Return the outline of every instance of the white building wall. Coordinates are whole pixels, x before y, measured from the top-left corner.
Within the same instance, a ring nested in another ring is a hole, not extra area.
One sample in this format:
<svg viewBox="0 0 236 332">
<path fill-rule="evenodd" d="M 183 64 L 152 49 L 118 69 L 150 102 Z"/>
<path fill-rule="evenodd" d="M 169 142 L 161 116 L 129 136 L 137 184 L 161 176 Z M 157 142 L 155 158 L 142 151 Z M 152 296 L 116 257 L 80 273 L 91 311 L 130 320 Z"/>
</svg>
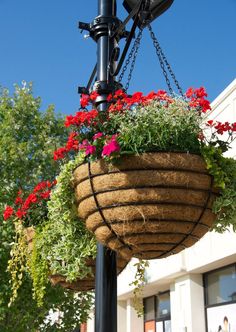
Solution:
<svg viewBox="0 0 236 332">
<path fill-rule="evenodd" d="M 117 315 L 118 327 L 118 332 L 121 332 L 126 331 L 127 325 L 127 309 L 128 311 L 127 305 L 127 301 L 118 301 Z"/>
<path fill-rule="evenodd" d="M 132 299 L 128 299 L 127 302 L 127 321 L 126 330 L 119 331 L 122 332 L 143 332 L 143 327 L 144 323 L 143 321 L 143 317 L 138 317 L 132 305 Z"/>
</svg>

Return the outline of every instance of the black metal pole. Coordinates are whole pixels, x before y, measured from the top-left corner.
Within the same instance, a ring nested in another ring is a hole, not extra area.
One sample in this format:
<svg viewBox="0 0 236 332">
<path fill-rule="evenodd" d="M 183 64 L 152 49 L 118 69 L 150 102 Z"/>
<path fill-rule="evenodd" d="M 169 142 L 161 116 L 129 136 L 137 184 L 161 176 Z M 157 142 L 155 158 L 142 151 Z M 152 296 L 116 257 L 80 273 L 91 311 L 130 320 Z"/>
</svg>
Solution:
<svg viewBox="0 0 236 332">
<path fill-rule="evenodd" d="M 97 248 L 96 271 L 95 294 L 95 332 L 117 332 L 117 283 L 116 260 L 116 253 L 107 249 L 107 248 L 98 243 Z M 115 38 L 109 38 L 109 33 L 113 19 L 116 15 L 116 0 L 98 0 L 98 16 L 95 20 L 97 48 L 97 82 L 94 84 L 96 89 L 101 91 L 101 95 L 98 99 L 98 107 L 100 111 L 106 110 L 107 104 L 106 99 L 111 89 L 115 89 L 113 77 L 110 76 L 109 71 L 109 66 L 115 66 L 114 62 L 110 63 L 111 55 L 116 43 Z"/>
</svg>

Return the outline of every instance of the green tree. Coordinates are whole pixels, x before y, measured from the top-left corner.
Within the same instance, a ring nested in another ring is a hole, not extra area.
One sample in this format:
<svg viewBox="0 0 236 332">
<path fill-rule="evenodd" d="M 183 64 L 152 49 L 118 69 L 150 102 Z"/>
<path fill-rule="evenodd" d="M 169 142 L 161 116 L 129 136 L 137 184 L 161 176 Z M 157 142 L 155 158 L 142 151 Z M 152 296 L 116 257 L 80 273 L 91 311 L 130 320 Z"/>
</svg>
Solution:
<svg viewBox="0 0 236 332">
<path fill-rule="evenodd" d="M 16 86 L 12 96 L 7 89 L 0 90 L 0 332 L 26 332 L 41 331 L 45 332 L 54 331 L 71 331 L 76 325 L 76 309 L 78 305 L 82 305 L 79 298 L 74 298 L 73 294 L 60 289 L 50 288 L 47 293 L 45 306 L 39 309 L 36 304 L 32 299 L 31 288 L 32 287 L 30 279 L 24 275 L 24 281 L 17 300 L 10 308 L 8 305 L 11 291 L 9 285 L 9 275 L 6 271 L 7 265 L 10 255 L 11 244 L 13 240 L 14 233 L 14 229 L 13 225 L 3 220 L 2 213 L 6 204 L 12 204 L 18 190 L 23 189 L 24 191 L 31 190 L 41 179 L 48 180 L 52 180 L 58 172 L 58 166 L 53 159 L 53 151 L 65 143 L 67 134 L 63 124 L 64 122 L 63 118 L 55 114 L 53 105 L 49 106 L 45 112 L 40 111 L 41 103 L 41 99 L 33 97 L 32 84 L 23 84 L 23 87 Z M 64 313 L 63 323 L 61 326 L 44 323 L 47 316 L 49 309 L 55 310 L 60 308 Z"/>
</svg>

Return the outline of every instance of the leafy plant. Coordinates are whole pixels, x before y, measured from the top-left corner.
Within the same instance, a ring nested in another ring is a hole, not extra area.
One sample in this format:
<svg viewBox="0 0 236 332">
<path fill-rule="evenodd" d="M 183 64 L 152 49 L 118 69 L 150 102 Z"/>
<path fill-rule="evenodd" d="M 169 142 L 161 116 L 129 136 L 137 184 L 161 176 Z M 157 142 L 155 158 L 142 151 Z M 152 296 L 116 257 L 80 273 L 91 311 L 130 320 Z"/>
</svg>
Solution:
<svg viewBox="0 0 236 332">
<path fill-rule="evenodd" d="M 145 278 L 145 274 L 146 270 L 149 266 L 149 262 L 146 260 L 141 260 L 141 259 L 136 263 L 135 262 L 134 267 L 136 267 L 136 271 L 134 279 L 130 284 L 130 286 L 134 286 L 133 295 L 134 295 L 133 300 L 133 306 L 137 313 L 138 317 L 141 317 L 143 314 L 143 309 L 144 311 L 143 304 L 142 295 L 146 280 Z"/>
<path fill-rule="evenodd" d="M 84 160 L 84 155 L 82 154 L 64 166 L 63 166 L 59 177 L 56 189 L 51 193 L 51 188 L 56 182 L 43 181 L 36 185 L 31 193 L 24 200 L 22 191 L 18 195 L 13 206 L 7 206 L 4 212 L 4 220 L 11 219 L 15 222 L 17 238 L 13 245 L 12 254 L 8 267 L 12 277 L 12 296 L 10 304 L 16 299 L 19 288 L 22 284 L 23 273 L 30 273 L 33 283 L 33 297 L 41 308 L 44 304 L 44 300 L 48 291 L 50 274 L 59 274 L 65 278 L 69 282 L 84 278 L 92 274 L 91 267 L 87 266 L 87 260 L 96 256 L 96 242 L 93 236 L 88 232 L 83 224 L 77 217 L 75 203 L 71 196 L 72 172 L 76 165 Z M 85 307 L 84 312 L 78 311 L 79 315 L 87 318 L 92 305 L 92 297 L 82 291 L 79 296 L 83 304 L 81 310 Z M 25 234 L 25 226 L 34 225 L 34 233 L 32 252 L 28 251 Z M 48 200 L 51 195 L 51 201 Z"/>
<path fill-rule="evenodd" d="M 12 246 L 11 253 L 10 251 L 11 258 L 8 263 L 8 271 L 11 275 L 10 284 L 11 282 L 12 295 L 9 302 L 10 307 L 17 297 L 17 293 L 23 282 L 23 275 L 26 273 L 27 269 L 27 265 L 28 249 L 26 240 L 24 232 L 24 230 L 21 223 L 19 222 L 15 223 L 16 233 L 16 237 L 15 241 Z"/>
<path fill-rule="evenodd" d="M 221 148 L 217 148 L 210 146 L 203 146 L 201 150 L 203 156 L 206 162 L 209 173 L 213 176 L 214 180 L 214 185 L 220 189 L 220 195 L 216 199 L 213 205 L 213 212 L 217 214 L 217 219 L 213 227 L 214 230 L 221 233 L 227 230 L 231 225 L 236 232 L 236 161 L 231 158 L 227 158 L 223 157 Z"/>
<path fill-rule="evenodd" d="M 75 159 L 64 165 L 62 167 L 60 174 L 57 178 L 57 185 L 55 189 L 52 193 L 50 201 L 48 203 L 48 222 L 42 231 L 45 235 L 42 239 L 41 247 L 42 249 L 42 254 L 48 261 L 52 272 L 61 274 L 66 277 L 68 281 L 72 281 L 78 278 L 84 278 L 86 275 L 91 274 L 91 270 L 86 264 L 88 257 L 96 258 L 96 242 L 94 237 L 91 233 L 87 231 L 83 222 L 79 220 L 75 203 L 75 196 L 70 194 L 73 190 L 72 185 L 73 180 L 72 173 L 76 166 L 84 161 L 84 153 L 78 155 Z"/>
</svg>

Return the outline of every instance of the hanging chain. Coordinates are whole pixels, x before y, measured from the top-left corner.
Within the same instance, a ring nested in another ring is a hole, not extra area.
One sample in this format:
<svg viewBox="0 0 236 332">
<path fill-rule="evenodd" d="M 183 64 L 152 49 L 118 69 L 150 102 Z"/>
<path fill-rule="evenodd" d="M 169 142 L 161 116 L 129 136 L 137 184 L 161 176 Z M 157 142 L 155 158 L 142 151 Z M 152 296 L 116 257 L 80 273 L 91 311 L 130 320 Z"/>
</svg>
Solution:
<svg viewBox="0 0 236 332">
<path fill-rule="evenodd" d="M 147 25 L 150 33 L 153 44 L 156 50 L 156 53 L 158 57 L 167 85 L 169 90 L 172 96 L 174 93 L 168 76 L 168 72 L 167 72 L 168 70 L 179 92 L 184 99 L 185 99 L 185 97 L 182 89 L 180 86 L 179 82 L 178 82 L 174 73 L 169 63 L 168 62 L 166 57 L 154 33 L 150 24 Z"/>
<path fill-rule="evenodd" d="M 130 70 L 128 75 L 127 82 L 125 86 L 125 91 L 127 91 L 129 87 L 136 60 L 137 56 L 141 41 L 143 30 L 142 26 L 137 36 L 130 52 L 123 68 L 118 80 L 119 84 L 121 82 L 127 69 L 129 65 L 131 60 L 132 60 Z"/>
</svg>

